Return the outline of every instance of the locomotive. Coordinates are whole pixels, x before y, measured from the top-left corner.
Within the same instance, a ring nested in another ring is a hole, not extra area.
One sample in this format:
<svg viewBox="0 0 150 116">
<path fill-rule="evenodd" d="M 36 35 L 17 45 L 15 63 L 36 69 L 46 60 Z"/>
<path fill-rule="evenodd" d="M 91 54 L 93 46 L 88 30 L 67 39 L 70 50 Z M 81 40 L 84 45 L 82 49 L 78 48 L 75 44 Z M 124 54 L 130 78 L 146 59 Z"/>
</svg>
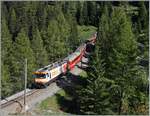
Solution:
<svg viewBox="0 0 150 116">
<path fill-rule="evenodd" d="M 51 83 L 53 81 L 59 77 L 60 75 L 65 74 L 66 74 L 67 70 L 72 70 L 75 66 L 76 64 L 80 62 L 82 58 L 85 53 L 87 45 L 87 44 L 91 44 L 94 45 L 96 41 L 97 33 L 96 33 L 84 43 L 79 46 L 74 52 L 67 57 L 62 60 L 55 62 L 49 65 L 37 70 L 34 72 L 33 73 L 33 84 L 37 87 L 45 86 L 45 87 Z"/>
</svg>

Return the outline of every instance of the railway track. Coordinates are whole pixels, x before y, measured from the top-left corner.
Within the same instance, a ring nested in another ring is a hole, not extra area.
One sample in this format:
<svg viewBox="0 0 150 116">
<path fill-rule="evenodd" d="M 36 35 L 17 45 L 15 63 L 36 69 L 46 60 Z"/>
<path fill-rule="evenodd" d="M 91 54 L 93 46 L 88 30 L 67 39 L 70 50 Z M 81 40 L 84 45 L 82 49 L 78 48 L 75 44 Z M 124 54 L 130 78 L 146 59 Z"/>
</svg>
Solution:
<svg viewBox="0 0 150 116">
<path fill-rule="evenodd" d="M 1 100 L 1 104 L 0 113 L 1 116 L 5 115 L 9 115 L 16 114 L 24 113 L 24 109 L 25 107 L 26 111 L 28 111 L 32 109 L 37 103 L 39 103 L 48 97 L 52 96 L 53 95 L 59 90 L 60 90 L 60 89 L 55 82 L 51 83 L 48 87 L 47 85 L 47 88 L 41 89 L 37 89 L 29 90 L 29 88 L 26 94 L 26 105 L 24 108 L 24 91 L 22 91 L 5 99 Z"/>
<path fill-rule="evenodd" d="M 23 106 L 23 104 L 19 102 L 20 100 L 24 99 L 24 95 L 23 92 L 25 91 L 22 91 L 14 95 L 3 100 L 1 100 L 1 109 L 5 108 L 5 107 L 9 106 L 14 103 L 18 103 L 22 108 Z M 26 97 L 30 96 L 37 92 L 37 91 L 41 91 L 38 89 L 33 89 L 35 90 L 31 90 L 26 93 Z M 19 93 L 22 93 L 20 96 Z"/>
</svg>

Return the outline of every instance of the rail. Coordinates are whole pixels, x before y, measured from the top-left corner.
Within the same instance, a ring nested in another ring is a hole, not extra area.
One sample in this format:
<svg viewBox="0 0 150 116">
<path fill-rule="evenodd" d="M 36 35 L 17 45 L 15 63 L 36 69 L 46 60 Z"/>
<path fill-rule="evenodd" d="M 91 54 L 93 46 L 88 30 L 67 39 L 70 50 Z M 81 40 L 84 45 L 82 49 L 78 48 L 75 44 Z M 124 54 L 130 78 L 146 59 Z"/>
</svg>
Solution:
<svg viewBox="0 0 150 116">
<path fill-rule="evenodd" d="M 20 94 L 22 95 L 18 94 L 24 91 L 22 91 L 12 96 L 16 96 L 14 97 L 5 98 L 4 100 L 1 100 L 1 109 L 2 109 L 16 102 L 17 103 L 22 107 L 23 107 L 23 103 L 22 105 L 19 101 L 23 99 L 24 98 L 24 94 Z M 29 90 L 26 94 L 26 97 L 30 96 L 37 92 L 38 90 L 39 92 L 39 89 L 35 89 L 30 91 Z"/>
</svg>

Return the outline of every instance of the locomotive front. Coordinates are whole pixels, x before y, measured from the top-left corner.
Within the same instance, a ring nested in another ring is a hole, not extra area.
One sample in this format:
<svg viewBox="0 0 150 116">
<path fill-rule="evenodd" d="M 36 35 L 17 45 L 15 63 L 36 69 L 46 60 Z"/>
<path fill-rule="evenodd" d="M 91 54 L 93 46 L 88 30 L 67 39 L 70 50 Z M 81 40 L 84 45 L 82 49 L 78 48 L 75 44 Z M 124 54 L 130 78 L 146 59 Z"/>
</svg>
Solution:
<svg viewBox="0 0 150 116">
<path fill-rule="evenodd" d="M 37 71 L 33 73 L 33 78 L 34 82 L 33 80 L 35 86 L 38 87 L 36 86 L 41 86 L 46 85 L 47 82 L 48 84 L 50 76 L 48 72 L 44 71 L 46 72 L 39 72 Z"/>
</svg>

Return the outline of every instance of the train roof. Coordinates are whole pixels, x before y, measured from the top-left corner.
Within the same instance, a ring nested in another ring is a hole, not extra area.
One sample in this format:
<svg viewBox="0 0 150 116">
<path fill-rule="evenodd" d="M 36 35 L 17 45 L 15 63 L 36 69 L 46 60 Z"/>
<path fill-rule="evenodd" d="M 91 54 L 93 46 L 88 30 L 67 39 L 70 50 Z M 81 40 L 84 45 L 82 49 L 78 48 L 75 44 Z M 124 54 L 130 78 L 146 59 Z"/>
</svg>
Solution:
<svg viewBox="0 0 150 116">
<path fill-rule="evenodd" d="M 57 67 L 66 62 L 65 60 L 60 60 L 56 62 L 51 64 L 39 69 L 32 73 L 37 74 L 47 74 L 49 70 L 50 70 Z"/>
<path fill-rule="evenodd" d="M 80 51 L 77 51 L 72 54 L 68 56 L 68 60 L 71 61 L 74 59 L 75 59 L 76 56 L 80 55 Z"/>
<path fill-rule="evenodd" d="M 75 50 L 77 51 L 81 51 L 83 47 L 84 48 L 86 45 L 87 44 L 83 43 Z"/>
<path fill-rule="evenodd" d="M 80 55 L 82 48 L 86 46 L 85 42 L 84 44 L 83 42 L 75 51 L 75 52 L 71 54 L 66 58 L 64 59 L 66 60 L 73 61 L 71 60 L 75 59 L 76 56 Z"/>
</svg>

